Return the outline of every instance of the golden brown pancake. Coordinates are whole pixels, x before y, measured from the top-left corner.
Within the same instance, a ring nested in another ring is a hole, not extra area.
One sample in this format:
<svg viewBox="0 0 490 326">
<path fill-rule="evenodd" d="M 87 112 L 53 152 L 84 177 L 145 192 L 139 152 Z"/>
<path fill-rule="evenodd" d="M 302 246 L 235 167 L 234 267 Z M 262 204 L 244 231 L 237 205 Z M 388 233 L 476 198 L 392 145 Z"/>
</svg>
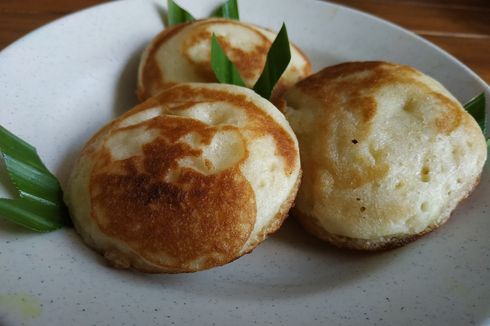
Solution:
<svg viewBox="0 0 490 326">
<path fill-rule="evenodd" d="M 164 30 L 152 40 L 144 52 L 140 63 L 138 79 L 138 96 L 142 100 L 157 94 L 161 90 L 178 83 L 189 82 L 217 82 L 210 65 L 210 42 L 213 32 L 227 55 L 235 64 L 247 86 L 252 87 L 258 79 L 264 66 L 268 50 L 276 34 L 251 24 L 233 20 L 213 18 L 173 26 Z M 288 88 L 311 73 L 311 66 L 307 57 L 295 46 L 291 44 L 291 62 L 276 86 L 273 93 L 274 99 Z"/>
<path fill-rule="evenodd" d="M 444 223 L 461 200 L 468 196 L 477 184 L 487 156 L 485 139 L 477 123 L 440 83 L 411 67 L 383 62 L 350 62 L 326 68 L 299 83 L 285 94 L 286 105 L 285 114 L 298 138 L 304 175 L 296 202 L 295 213 L 304 226 L 315 235 L 340 247 L 373 250 L 400 246 L 435 229 Z"/>
<path fill-rule="evenodd" d="M 297 141 L 285 118 L 272 104 L 248 89 L 231 85 L 194 83 L 175 86 L 137 106 L 100 130 L 85 146 L 73 169 L 65 196 L 76 228 L 88 245 L 100 252 L 115 266 L 121 268 L 132 268 L 147 272 L 193 272 L 225 264 L 249 252 L 280 226 L 293 202 L 300 180 L 300 167 Z"/>
</svg>

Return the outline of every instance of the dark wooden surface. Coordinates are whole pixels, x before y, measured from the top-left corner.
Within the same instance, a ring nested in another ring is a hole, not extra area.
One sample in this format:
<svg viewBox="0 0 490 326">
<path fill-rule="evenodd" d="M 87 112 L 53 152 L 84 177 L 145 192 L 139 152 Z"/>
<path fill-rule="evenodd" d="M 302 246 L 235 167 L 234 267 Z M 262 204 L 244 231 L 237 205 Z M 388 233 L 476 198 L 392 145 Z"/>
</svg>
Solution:
<svg viewBox="0 0 490 326">
<path fill-rule="evenodd" d="M 335 0 L 334 2 L 367 12 L 388 20 L 416 33 L 449 52 L 472 69 L 490 85 L 490 0 L 355 0 Z"/>
<path fill-rule="evenodd" d="M 486 82 L 490 84 L 490 0 L 335 0 L 334 2 L 362 10 L 393 22 L 415 32 L 446 50 L 466 64 L 481 76 Z M 78 10 L 97 4 L 107 2 L 102 0 L 0 0 L 0 50 L 29 32 L 55 19 Z"/>
</svg>

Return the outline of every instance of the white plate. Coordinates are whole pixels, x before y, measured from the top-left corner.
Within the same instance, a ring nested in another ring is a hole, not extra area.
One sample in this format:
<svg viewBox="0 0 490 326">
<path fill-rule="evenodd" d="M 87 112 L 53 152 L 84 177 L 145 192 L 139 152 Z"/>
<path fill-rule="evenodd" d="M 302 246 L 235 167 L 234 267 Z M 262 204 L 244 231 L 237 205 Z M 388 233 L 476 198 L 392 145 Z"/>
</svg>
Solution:
<svg viewBox="0 0 490 326">
<path fill-rule="evenodd" d="M 289 325 L 344 324 L 410 325 L 415 324 L 451 325 L 490 324 L 490 171 L 487 163 L 481 183 L 475 193 L 459 207 L 448 224 L 426 237 L 401 249 L 375 254 L 362 254 L 337 250 L 308 236 L 291 220 L 275 235 L 250 254 L 226 266 L 199 273 L 179 275 L 148 275 L 109 268 L 99 256 L 87 248 L 73 231 L 68 229 L 46 234 L 34 234 L 0 221 L 0 325 L 7 325 L 212 325 L 279 324 Z M 75 154 L 91 134 L 104 124 L 136 103 L 134 94 L 137 64 L 142 48 L 162 27 L 162 0 L 154 2 L 124 1 L 109 3 L 63 18 L 32 33 L 0 53 L 0 123 L 37 147 L 48 167 L 64 181 Z M 412 65 L 440 80 L 463 102 L 483 90 L 490 100 L 490 88 L 471 71 L 449 55 L 425 41 L 393 25 L 359 12 L 328 3 L 305 0 L 240 0 L 241 19 L 275 29 L 285 20 L 291 38 L 310 56 L 316 69 L 342 61 L 375 59 L 388 60 Z M 198 17 L 206 17 L 217 2 L 182 0 L 182 4 Z"/>
</svg>

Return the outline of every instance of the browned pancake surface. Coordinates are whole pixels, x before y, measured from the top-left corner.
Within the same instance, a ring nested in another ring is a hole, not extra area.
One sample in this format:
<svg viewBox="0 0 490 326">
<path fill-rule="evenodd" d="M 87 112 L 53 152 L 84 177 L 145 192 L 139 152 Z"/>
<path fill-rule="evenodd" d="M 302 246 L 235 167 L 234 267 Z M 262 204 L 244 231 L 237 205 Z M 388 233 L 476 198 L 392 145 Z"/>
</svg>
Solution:
<svg viewBox="0 0 490 326">
<path fill-rule="evenodd" d="M 91 206 L 90 217 L 105 236 L 122 243 L 145 260 L 145 264 L 138 263 L 118 249 L 105 249 L 106 257 L 119 266 L 137 265 L 144 270 L 190 271 L 225 264 L 254 248 L 244 249 L 256 222 L 256 200 L 254 191 L 240 169 L 249 156 L 248 149 L 249 143 L 262 136 L 272 136 L 277 152 L 284 162 L 284 174 L 289 175 L 298 169 L 298 155 L 296 142 L 286 130 L 245 95 L 224 90 L 182 84 L 168 90 L 138 106 L 114 121 L 94 136 L 84 149 L 82 155 L 89 155 L 93 164 L 89 185 Z M 211 143 L 216 134 L 222 132 L 229 132 L 237 135 L 237 146 L 243 149 L 232 165 L 221 168 L 214 166 L 212 161 L 203 158 L 203 148 Z M 217 115 L 210 124 L 186 116 L 183 112 L 195 105 L 212 105 L 224 103 L 243 113 L 246 121 L 228 123 L 226 110 L 222 117 Z M 113 139 L 133 131 L 143 131 L 152 137 L 135 153 L 122 160 L 114 156 Z M 154 108 L 162 108 L 163 113 L 142 121 L 127 122 Z M 274 229 L 279 226 L 294 198 L 288 198 L 286 210 L 282 208 Z M 198 169 L 182 166 L 182 159 L 197 162 Z M 188 136 L 195 139 L 199 146 L 192 145 L 181 140 Z M 290 191 L 296 192 L 296 187 Z"/>
</svg>

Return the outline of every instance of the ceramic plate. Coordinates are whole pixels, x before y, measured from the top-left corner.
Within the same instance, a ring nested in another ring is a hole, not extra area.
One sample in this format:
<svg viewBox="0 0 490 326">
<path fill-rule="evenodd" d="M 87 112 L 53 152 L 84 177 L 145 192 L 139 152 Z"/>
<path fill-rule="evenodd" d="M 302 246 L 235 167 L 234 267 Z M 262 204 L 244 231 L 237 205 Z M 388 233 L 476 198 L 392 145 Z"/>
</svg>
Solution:
<svg viewBox="0 0 490 326">
<path fill-rule="evenodd" d="M 400 249 L 377 254 L 363 254 L 335 249 L 307 235 L 291 218 L 282 229 L 250 254 L 226 266 L 198 273 L 177 275 L 148 275 L 109 268 L 101 257 L 85 246 L 72 229 L 66 229 L 46 234 L 35 234 L 0 221 L 0 325 L 247 325 L 251 324 L 316 325 L 359 324 L 396 325 L 430 324 L 435 325 L 490 324 L 490 170 L 487 164 L 480 184 L 474 194 L 459 207 L 445 226 L 416 242 Z M 64 182 L 76 154 L 82 145 L 97 129 L 135 104 L 136 69 L 142 49 L 162 27 L 163 1 L 119 1 L 102 5 L 65 17 L 30 34 L 0 53 L 0 123 L 35 146 L 50 169 Z M 483 91 L 490 99 L 490 89 L 480 78 L 451 56 L 415 35 L 391 24 L 365 14 L 333 4 L 308 0 L 240 0 L 241 20 L 278 30 L 284 20 L 287 24 L 290 38 L 311 57 L 315 70 L 343 61 L 381 59 L 412 65 L 439 80 L 462 102 Z M 219 1 L 183 1 L 178 1 L 197 17 L 206 17 Z M 1 188 L 2 195 L 8 196 L 9 188 Z"/>
</svg>

